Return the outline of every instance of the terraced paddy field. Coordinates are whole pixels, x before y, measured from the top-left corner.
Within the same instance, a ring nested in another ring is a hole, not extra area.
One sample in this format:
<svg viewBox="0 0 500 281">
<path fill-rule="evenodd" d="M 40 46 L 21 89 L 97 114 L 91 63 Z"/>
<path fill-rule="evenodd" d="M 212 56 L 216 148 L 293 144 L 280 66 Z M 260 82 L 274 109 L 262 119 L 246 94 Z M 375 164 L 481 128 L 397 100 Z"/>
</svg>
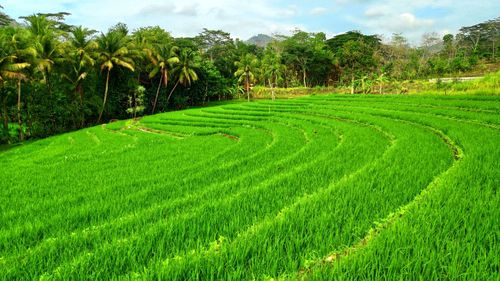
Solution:
<svg viewBox="0 0 500 281">
<path fill-rule="evenodd" d="M 0 153 L 0 280 L 84 280 L 134 279 L 153 280 L 297 279 L 318 280 L 500 280 L 500 96 L 423 97 L 419 96 L 353 96 L 329 95 L 274 102 L 266 101 L 223 105 L 149 116 L 140 120 L 113 123 L 42 140 Z"/>
</svg>

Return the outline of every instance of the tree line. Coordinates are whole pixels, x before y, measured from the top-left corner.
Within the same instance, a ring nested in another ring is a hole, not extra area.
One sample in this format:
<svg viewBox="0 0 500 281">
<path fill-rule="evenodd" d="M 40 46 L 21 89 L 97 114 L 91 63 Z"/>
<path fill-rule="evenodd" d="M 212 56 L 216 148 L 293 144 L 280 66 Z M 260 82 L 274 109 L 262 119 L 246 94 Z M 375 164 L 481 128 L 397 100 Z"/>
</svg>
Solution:
<svg viewBox="0 0 500 281">
<path fill-rule="evenodd" d="M 0 11 L 0 117 L 2 121 L 0 141 L 4 143 L 47 136 L 117 119 L 128 118 L 201 104 L 215 100 L 230 99 L 243 93 L 250 99 L 251 88 L 257 84 L 270 88 L 349 86 L 352 93 L 382 92 L 385 83 L 468 71 L 484 60 L 495 61 L 498 56 L 500 18 L 461 29 L 457 35 L 448 34 L 441 38 L 434 33 L 425 34 L 421 46 L 411 46 L 402 34 L 394 34 L 389 42 L 384 42 L 378 35 L 365 35 L 357 31 L 352 31 L 330 38 L 323 33 L 313 33 L 297 30 L 290 36 L 275 35 L 266 46 L 261 47 L 232 38 L 229 33 L 219 30 L 205 30 L 193 38 L 176 38 L 160 27 L 145 27 L 130 31 L 126 24 L 118 23 L 105 32 L 99 32 L 80 26 L 71 26 L 64 22 L 69 13 L 37 14 L 23 17 L 16 21 Z"/>
</svg>

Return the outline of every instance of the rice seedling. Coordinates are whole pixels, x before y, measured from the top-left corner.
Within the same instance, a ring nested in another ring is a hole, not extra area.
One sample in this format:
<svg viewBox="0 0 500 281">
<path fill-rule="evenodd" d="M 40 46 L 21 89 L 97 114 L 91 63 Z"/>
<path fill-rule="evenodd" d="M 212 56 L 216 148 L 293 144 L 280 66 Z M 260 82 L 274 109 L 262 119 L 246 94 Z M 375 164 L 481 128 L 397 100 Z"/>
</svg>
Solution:
<svg viewBox="0 0 500 281">
<path fill-rule="evenodd" d="M 149 116 L 137 121 L 121 121 L 41 140 L 0 152 L 0 279 L 94 280 L 99 279 L 212 279 L 353 279 L 436 279 L 491 280 L 499 277 L 500 187 L 500 99 L 496 96 L 384 96 L 318 95 L 298 99 L 228 104 Z"/>
</svg>

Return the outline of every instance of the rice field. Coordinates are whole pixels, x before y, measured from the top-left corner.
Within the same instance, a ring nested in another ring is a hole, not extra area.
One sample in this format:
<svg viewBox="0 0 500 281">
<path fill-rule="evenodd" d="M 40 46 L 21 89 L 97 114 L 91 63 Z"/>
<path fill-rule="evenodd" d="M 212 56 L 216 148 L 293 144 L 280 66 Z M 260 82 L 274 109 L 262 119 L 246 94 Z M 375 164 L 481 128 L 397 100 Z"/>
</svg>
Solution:
<svg viewBox="0 0 500 281">
<path fill-rule="evenodd" d="M 229 104 L 148 116 L 136 121 L 121 121 L 41 140 L 0 153 L 0 280 L 270 280 L 500 280 L 500 96 L 385 96 L 317 95 L 298 99 Z"/>
</svg>

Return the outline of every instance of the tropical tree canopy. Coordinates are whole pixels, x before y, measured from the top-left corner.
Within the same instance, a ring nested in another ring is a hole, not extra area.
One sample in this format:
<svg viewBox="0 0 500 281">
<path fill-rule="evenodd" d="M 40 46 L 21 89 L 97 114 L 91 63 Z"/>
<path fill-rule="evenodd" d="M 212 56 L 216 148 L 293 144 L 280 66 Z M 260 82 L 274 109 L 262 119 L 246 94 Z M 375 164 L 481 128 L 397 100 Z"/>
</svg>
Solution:
<svg viewBox="0 0 500 281">
<path fill-rule="evenodd" d="M 466 72 L 475 69 L 479 64 L 495 63 L 499 54 L 499 18 L 460 28 L 459 33 L 440 36 L 431 32 L 425 34 L 419 47 L 411 45 L 403 33 L 394 34 L 390 40 L 384 41 L 378 36 L 351 31 L 328 38 L 325 33 L 296 30 L 289 36 L 281 35 L 269 36 L 259 35 L 259 40 L 245 42 L 232 37 L 230 33 L 220 30 L 203 29 L 197 36 L 176 38 L 159 26 L 146 27 L 130 30 L 125 23 L 118 23 L 102 33 L 82 26 L 72 26 L 66 23 L 67 13 L 38 13 L 23 17 L 17 22 L 0 10 L 0 93 L 2 128 L 1 142 L 17 141 L 18 137 L 8 134 L 9 126 L 17 122 L 21 130 L 19 137 L 38 138 L 112 120 L 130 117 L 130 108 L 133 116 L 154 113 L 204 103 L 208 101 L 234 98 L 245 92 L 249 101 L 254 86 L 270 88 L 273 97 L 278 88 L 311 87 L 336 87 L 352 93 L 382 93 L 389 87 L 401 89 L 401 82 Z"/>
</svg>

